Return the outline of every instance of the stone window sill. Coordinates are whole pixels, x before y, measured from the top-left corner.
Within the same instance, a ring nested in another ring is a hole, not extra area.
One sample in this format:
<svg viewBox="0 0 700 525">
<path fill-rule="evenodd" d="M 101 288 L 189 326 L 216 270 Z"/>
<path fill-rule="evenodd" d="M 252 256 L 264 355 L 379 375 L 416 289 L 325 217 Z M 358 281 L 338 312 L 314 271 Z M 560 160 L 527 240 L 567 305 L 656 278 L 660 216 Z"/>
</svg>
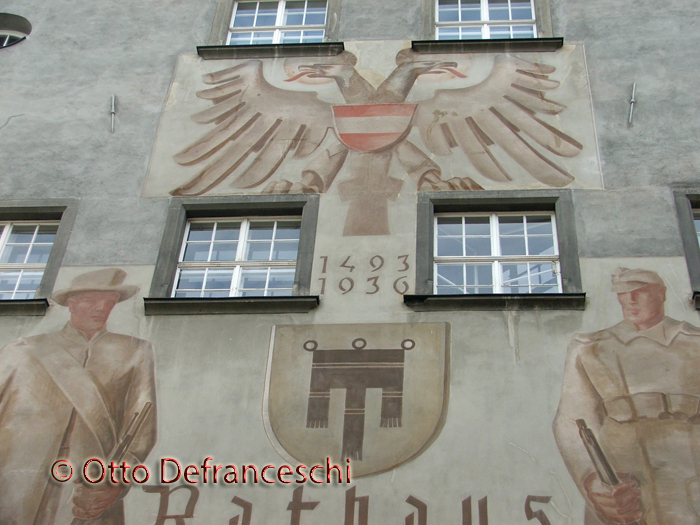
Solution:
<svg viewBox="0 0 700 525">
<path fill-rule="evenodd" d="M 558 293 L 556 294 L 477 294 L 455 295 L 404 295 L 404 304 L 417 311 L 482 310 L 585 310 L 585 293 Z"/>
<path fill-rule="evenodd" d="M 307 313 L 319 305 L 319 296 L 290 296 L 286 297 L 243 297 L 221 298 L 144 298 L 145 315 L 211 315 L 218 314 Z"/>
<path fill-rule="evenodd" d="M 324 42 L 322 43 L 275 44 L 240 45 L 202 46 L 197 46 L 197 53 L 204 60 L 217 59 L 243 59 L 266 58 L 336 56 L 344 51 L 344 44 L 340 42 Z"/>
<path fill-rule="evenodd" d="M 507 52 L 511 53 L 526 52 L 554 52 L 563 47 L 564 39 L 560 37 L 553 38 L 496 39 L 472 40 L 428 40 L 412 42 L 412 49 L 421 54 L 479 53 L 500 53 Z"/>
<path fill-rule="evenodd" d="M 42 298 L 40 299 L 12 300 L 0 300 L 0 316 L 19 316 L 23 315 L 30 316 L 44 316 L 49 307 L 49 303 L 48 299 Z"/>
</svg>

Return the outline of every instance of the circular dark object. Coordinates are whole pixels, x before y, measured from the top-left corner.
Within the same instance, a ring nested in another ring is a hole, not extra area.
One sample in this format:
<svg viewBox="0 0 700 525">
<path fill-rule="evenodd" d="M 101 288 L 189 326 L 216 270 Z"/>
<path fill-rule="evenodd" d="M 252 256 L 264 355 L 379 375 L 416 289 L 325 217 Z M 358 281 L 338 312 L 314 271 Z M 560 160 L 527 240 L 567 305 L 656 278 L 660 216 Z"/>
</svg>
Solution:
<svg viewBox="0 0 700 525">
<path fill-rule="evenodd" d="M 404 339 L 401 344 L 401 348 L 408 351 L 414 349 L 416 345 L 415 341 L 411 339 Z"/>
<path fill-rule="evenodd" d="M 0 13 L 0 48 L 6 48 L 25 40 L 32 30 L 32 25 L 28 20 L 21 16 L 7 13 Z"/>
<path fill-rule="evenodd" d="M 307 351 L 312 352 L 316 350 L 318 346 L 317 342 L 313 340 L 308 340 L 310 341 L 306 341 L 303 345 L 303 348 Z"/>
<path fill-rule="evenodd" d="M 368 342 L 364 339 L 362 338 L 358 338 L 352 341 L 352 345 L 354 349 L 360 350 L 366 347 L 367 343 Z"/>
</svg>

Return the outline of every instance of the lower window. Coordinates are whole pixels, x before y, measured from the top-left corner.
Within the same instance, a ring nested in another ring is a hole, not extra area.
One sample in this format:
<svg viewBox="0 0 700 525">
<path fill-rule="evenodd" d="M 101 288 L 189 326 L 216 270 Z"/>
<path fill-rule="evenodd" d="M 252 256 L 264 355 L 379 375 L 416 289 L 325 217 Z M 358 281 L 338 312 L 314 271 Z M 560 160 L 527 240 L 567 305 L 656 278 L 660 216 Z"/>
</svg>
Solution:
<svg viewBox="0 0 700 525">
<path fill-rule="evenodd" d="M 41 283 L 44 273 L 58 230 L 58 222 L 50 222 L 30 223 L 24 222 L 0 223 L 0 300 L 10 300 L 33 299 L 37 289 Z"/>
<path fill-rule="evenodd" d="M 540 212 L 529 214 L 496 213 L 488 214 L 441 214 L 435 216 L 434 269 L 434 293 L 439 295 L 472 294 L 485 294 L 562 293 L 559 263 L 559 255 L 554 214 Z"/>
<path fill-rule="evenodd" d="M 181 249 L 172 296 L 178 298 L 198 298 L 272 296 L 291 296 L 294 285 L 301 226 L 301 219 L 290 217 L 278 218 L 267 217 L 263 218 L 197 219 L 188 221 Z"/>
</svg>

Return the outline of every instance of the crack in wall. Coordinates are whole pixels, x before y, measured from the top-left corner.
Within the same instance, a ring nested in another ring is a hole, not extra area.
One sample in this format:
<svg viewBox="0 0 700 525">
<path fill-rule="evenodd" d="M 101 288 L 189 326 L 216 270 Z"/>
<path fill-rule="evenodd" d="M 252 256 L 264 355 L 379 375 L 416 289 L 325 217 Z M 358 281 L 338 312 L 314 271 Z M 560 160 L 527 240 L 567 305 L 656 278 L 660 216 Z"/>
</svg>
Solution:
<svg viewBox="0 0 700 525">
<path fill-rule="evenodd" d="M 0 129 L 2 129 L 8 125 L 13 118 L 19 118 L 25 115 L 26 114 L 19 114 L 15 115 L 12 115 L 6 119 L 6 121 L 0 127 Z"/>
</svg>

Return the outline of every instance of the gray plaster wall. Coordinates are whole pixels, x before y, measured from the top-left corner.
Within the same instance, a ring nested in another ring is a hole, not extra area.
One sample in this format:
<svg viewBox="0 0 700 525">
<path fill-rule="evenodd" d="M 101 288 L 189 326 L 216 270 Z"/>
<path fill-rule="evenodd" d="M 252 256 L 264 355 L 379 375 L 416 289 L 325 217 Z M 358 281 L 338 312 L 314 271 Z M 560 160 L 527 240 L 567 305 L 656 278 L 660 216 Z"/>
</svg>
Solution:
<svg viewBox="0 0 700 525">
<path fill-rule="evenodd" d="M 78 197 L 83 199 L 65 258 L 65 264 L 154 264 L 167 205 L 162 199 L 138 199 L 176 56 L 207 42 L 217 2 L 150 1 L 144 2 L 104 2 L 89 4 L 71 2 L 7 1 L 2 10 L 27 17 L 35 27 L 29 41 L 1 52 L 0 138 L 4 176 L 0 180 L 0 194 L 13 199 Z M 699 64 L 695 51 L 700 37 L 690 29 L 700 10 L 700 5 L 693 1 L 640 2 L 631 11 L 626 3 L 551 0 L 554 35 L 585 44 L 606 189 L 641 188 L 630 193 L 577 192 L 577 218 L 582 256 L 679 255 L 681 250 L 668 190 L 658 186 L 699 186 L 698 119 L 693 118 L 700 101 L 694 85 Z M 421 22 L 422 0 L 376 2 L 345 1 L 340 4 L 340 40 L 422 38 Z M 633 128 L 626 125 L 630 87 L 635 80 L 638 84 L 638 104 Z M 110 95 L 117 94 L 116 133 L 109 133 Z"/>
</svg>

